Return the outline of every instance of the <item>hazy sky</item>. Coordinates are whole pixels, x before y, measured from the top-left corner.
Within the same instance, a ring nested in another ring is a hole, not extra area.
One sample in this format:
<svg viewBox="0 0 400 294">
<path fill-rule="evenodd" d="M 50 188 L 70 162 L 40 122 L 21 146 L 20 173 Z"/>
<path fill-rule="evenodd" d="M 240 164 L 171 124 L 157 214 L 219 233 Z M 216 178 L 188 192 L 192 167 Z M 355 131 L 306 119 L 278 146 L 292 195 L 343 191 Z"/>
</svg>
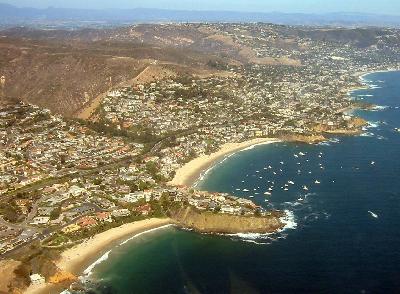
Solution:
<svg viewBox="0 0 400 294">
<path fill-rule="evenodd" d="M 256 11 L 307 12 L 317 13 L 326 12 L 362 12 L 400 15 L 400 0 L 303 0 L 0 0 L 0 2 L 12 4 L 17 6 L 34 7 L 44 8 L 50 6 L 57 7 L 80 8 L 133 8 L 142 7 L 191 10 L 218 10 L 251 11 Z"/>
</svg>

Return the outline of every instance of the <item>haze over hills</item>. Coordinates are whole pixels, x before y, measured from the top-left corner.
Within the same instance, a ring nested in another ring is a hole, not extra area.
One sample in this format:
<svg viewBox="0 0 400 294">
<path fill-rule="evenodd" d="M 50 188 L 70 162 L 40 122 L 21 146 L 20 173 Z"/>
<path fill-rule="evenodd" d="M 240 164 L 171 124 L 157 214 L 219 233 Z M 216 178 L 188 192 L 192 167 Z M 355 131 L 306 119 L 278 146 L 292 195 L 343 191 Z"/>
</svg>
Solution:
<svg viewBox="0 0 400 294">
<path fill-rule="evenodd" d="M 310 55 L 309 48 L 316 46 L 350 47 L 363 52 L 378 50 L 392 56 L 392 48 L 398 48 L 400 43 L 400 33 L 395 29 L 363 28 L 318 28 L 257 24 L 248 24 L 245 30 L 235 37 L 231 34 L 238 34 L 230 24 L 219 24 L 214 27 L 203 24 L 141 24 L 132 26 L 104 29 L 62 30 L 39 30 L 31 28 L 10 28 L 0 32 L 0 75 L 7 77 L 4 89 L 6 96 L 30 102 L 66 116 L 80 116 L 80 110 L 114 87 L 119 87 L 123 84 L 131 85 L 137 82 L 141 83 L 173 76 L 206 76 L 223 73 L 234 67 L 255 64 L 277 66 L 300 66 L 307 63 Z M 263 45 L 258 51 L 247 44 L 251 40 L 257 40 L 260 29 L 268 41 L 257 41 Z M 142 77 L 140 81 L 134 80 L 138 75 Z M 313 46 L 306 45 L 309 41 Z M 139 74 L 144 71 L 144 75 Z"/>
<path fill-rule="evenodd" d="M 95 9 L 76 9 L 56 8 L 50 7 L 45 9 L 29 8 L 21 8 L 7 4 L 0 4 L 0 26 L 4 26 L 29 25 L 40 26 L 44 24 L 61 27 L 65 26 L 65 22 L 73 22 L 70 27 L 110 25 L 116 25 L 126 23 L 182 22 L 267 22 L 279 24 L 293 25 L 344 26 L 348 27 L 361 26 L 375 26 L 396 27 L 400 27 L 400 16 L 360 13 L 350 13 L 344 12 L 320 14 L 292 13 L 270 12 L 266 13 L 260 12 L 211 11 L 196 11 L 153 9 L 146 8 L 126 9 L 109 9 L 105 10 Z M 63 22 L 62 26 L 59 22 Z"/>
</svg>

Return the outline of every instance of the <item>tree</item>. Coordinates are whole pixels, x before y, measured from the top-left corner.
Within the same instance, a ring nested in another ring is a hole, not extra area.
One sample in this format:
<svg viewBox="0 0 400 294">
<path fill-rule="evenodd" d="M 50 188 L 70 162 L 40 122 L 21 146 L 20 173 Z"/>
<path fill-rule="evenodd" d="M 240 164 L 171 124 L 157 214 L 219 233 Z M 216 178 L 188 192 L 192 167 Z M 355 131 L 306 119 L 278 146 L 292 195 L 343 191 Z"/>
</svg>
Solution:
<svg viewBox="0 0 400 294">
<path fill-rule="evenodd" d="M 50 219 L 53 220 L 58 219 L 61 213 L 61 208 L 59 207 L 51 211 L 50 215 Z"/>
</svg>

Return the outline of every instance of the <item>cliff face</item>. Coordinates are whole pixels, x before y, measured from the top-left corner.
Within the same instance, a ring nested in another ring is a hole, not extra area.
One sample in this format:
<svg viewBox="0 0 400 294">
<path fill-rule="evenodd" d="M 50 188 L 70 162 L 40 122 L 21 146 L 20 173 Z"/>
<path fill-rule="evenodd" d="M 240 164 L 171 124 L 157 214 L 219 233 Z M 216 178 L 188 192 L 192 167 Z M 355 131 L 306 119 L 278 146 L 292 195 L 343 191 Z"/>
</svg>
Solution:
<svg viewBox="0 0 400 294">
<path fill-rule="evenodd" d="M 326 138 L 324 136 L 320 135 L 308 135 L 296 134 L 292 134 L 290 135 L 286 135 L 281 138 L 285 141 L 287 141 L 300 142 L 312 144 L 314 143 L 318 143 L 326 140 Z"/>
<path fill-rule="evenodd" d="M 349 120 L 346 127 L 333 127 L 323 124 L 317 124 L 312 128 L 314 132 L 320 133 L 333 134 L 350 135 L 354 135 L 358 134 L 362 132 L 362 127 L 366 125 L 367 121 L 361 118 L 355 117 Z"/>
<path fill-rule="evenodd" d="M 232 234 L 237 233 L 269 233 L 274 232 L 282 228 L 283 225 L 279 218 L 282 216 L 280 212 L 272 212 L 270 216 L 263 217 L 230 215 L 226 214 L 208 212 L 200 212 L 190 207 L 189 207 L 179 209 L 172 217 L 177 221 L 178 225 L 193 229 L 196 231 L 204 233 L 228 233 Z"/>
</svg>

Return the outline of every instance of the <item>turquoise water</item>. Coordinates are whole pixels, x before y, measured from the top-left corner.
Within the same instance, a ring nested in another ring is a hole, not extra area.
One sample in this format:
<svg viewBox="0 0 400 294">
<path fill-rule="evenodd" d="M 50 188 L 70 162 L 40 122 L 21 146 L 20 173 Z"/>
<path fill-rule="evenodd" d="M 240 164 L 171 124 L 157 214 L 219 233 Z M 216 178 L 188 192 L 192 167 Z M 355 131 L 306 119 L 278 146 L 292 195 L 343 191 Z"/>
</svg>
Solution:
<svg viewBox="0 0 400 294">
<path fill-rule="evenodd" d="M 363 136 L 331 138 L 330 142 L 317 145 L 278 143 L 260 146 L 235 154 L 211 170 L 199 185 L 202 190 L 225 192 L 250 199 L 265 207 L 291 211 L 296 224 L 280 233 L 267 236 L 210 236 L 169 228 L 143 235 L 113 250 L 106 261 L 95 267 L 92 277 L 99 281 L 93 291 L 100 293 L 341 293 L 400 293 L 400 231 L 398 226 L 400 217 L 400 134 L 393 129 L 400 127 L 400 72 L 370 74 L 365 78 L 373 89 L 355 91 L 352 96 L 356 99 L 372 102 L 386 107 L 377 111 L 361 111 L 357 113 L 372 123 Z M 263 195 L 272 186 L 271 196 Z"/>
</svg>

